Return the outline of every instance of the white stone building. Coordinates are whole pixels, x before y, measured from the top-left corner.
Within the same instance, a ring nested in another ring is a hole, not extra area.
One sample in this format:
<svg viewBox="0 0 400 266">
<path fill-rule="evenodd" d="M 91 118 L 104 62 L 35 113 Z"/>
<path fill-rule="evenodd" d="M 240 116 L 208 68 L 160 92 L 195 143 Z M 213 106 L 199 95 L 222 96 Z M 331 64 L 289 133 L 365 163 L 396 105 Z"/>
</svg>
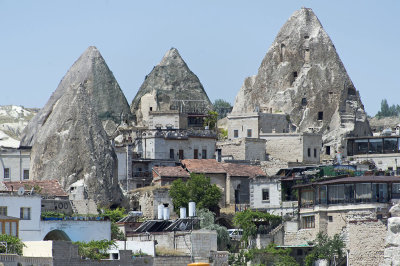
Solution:
<svg viewBox="0 0 400 266">
<path fill-rule="evenodd" d="M 260 133 L 288 133 L 290 130 L 290 124 L 285 114 L 277 114 L 258 112 L 251 113 L 231 113 L 227 116 L 228 120 L 228 139 L 243 138 L 243 137 L 252 138 L 258 138 Z"/>
<path fill-rule="evenodd" d="M 297 201 L 283 201 L 282 189 L 281 185 L 280 176 L 270 176 L 272 177 L 255 178 L 250 180 L 250 208 L 260 211 L 264 211 L 273 214 L 282 216 L 286 215 L 295 216 L 297 213 L 297 209 L 298 205 Z"/>
<path fill-rule="evenodd" d="M 21 195 L 17 195 L 17 192 L 8 192 L 0 194 L 0 207 L 3 213 L 9 216 L 19 218 L 19 238 L 23 241 L 61 240 L 80 241 L 84 241 L 108 239 L 109 240 L 111 236 L 111 225 L 110 221 L 98 220 L 86 220 L 83 218 L 76 218 L 68 220 L 41 220 L 41 196 L 36 194 L 29 195 L 28 193 Z"/>
<path fill-rule="evenodd" d="M 30 149 L 14 148 L 0 148 L 0 181 L 20 181 L 29 179 L 30 159 Z"/>
</svg>

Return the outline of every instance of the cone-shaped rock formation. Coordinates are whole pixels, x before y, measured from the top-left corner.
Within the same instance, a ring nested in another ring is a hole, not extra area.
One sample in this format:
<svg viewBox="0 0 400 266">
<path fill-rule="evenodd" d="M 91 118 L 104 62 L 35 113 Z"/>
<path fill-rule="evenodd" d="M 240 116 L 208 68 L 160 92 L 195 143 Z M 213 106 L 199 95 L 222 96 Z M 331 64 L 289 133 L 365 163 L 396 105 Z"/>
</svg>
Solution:
<svg viewBox="0 0 400 266">
<path fill-rule="evenodd" d="M 132 114 L 136 115 L 137 123 L 146 125 L 146 114 L 149 110 L 147 108 L 150 102 L 157 106 L 154 111 L 161 111 L 178 110 L 187 113 L 205 113 L 213 107 L 199 79 L 188 67 L 176 49 L 172 47 L 164 56 L 160 63 L 154 67 L 150 74 L 146 76 L 146 78 L 132 102 L 131 107 Z"/>
<path fill-rule="evenodd" d="M 87 92 L 89 83 L 70 86 L 66 92 L 59 99 L 45 122 L 38 130 L 31 154 L 31 174 L 33 179 L 50 179 L 57 178 L 65 189 L 78 180 L 83 179 L 88 192 L 88 196 L 98 204 L 105 206 L 122 203 L 122 193 L 119 187 L 117 177 L 117 157 L 99 118 L 96 113 L 92 101 Z"/>
<path fill-rule="evenodd" d="M 343 135 L 367 135 L 371 134 L 365 111 L 358 92 L 347 73 L 331 40 L 318 19 L 311 9 L 303 8 L 294 13 L 283 26 L 277 36 L 262 62 L 257 75 L 246 79 L 236 98 L 233 112 L 252 112 L 256 110 L 261 110 L 269 112 L 283 112 L 289 115 L 292 122 L 303 132 L 312 130 L 323 134 L 324 145 L 332 146 L 332 151 L 340 151 L 344 150 Z"/>
<path fill-rule="evenodd" d="M 46 123 L 47 118 L 52 114 L 53 108 L 70 87 L 75 87 L 81 83 L 85 83 L 86 93 L 93 100 L 94 111 L 101 120 L 108 135 L 112 134 L 122 119 L 131 119 L 130 107 L 114 76 L 108 67 L 105 61 L 96 47 L 92 46 L 87 49 L 71 67 L 63 78 L 55 91 L 46 104 L 30 122 L 24 131 L 21 141 L 21 146 L 33 146 L 39 128 Z"/>
</svg>

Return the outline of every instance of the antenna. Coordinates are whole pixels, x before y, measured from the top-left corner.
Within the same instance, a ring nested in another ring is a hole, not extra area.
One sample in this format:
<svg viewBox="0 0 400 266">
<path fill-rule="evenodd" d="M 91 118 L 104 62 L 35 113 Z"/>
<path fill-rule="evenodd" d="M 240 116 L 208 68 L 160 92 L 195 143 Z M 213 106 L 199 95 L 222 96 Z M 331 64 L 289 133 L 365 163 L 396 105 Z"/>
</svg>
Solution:
<svg viewBox="0 0 400 266">
<path fill-rule="evenodd" d="M 17 194 L 21 196 L 24 195 L 25 191 L 24 187 L 20 187 L 17 192 Z"/>
</svg>

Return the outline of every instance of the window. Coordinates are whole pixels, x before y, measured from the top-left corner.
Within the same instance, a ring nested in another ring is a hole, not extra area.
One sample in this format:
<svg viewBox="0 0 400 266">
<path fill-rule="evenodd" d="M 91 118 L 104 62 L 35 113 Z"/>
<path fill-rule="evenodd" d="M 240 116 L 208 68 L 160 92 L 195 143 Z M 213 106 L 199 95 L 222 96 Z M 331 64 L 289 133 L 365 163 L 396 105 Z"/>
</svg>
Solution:
<svg viewBox="0 0 400 266">
<path fill-rule="evenodd" d="M 328 216 L 328 220 L 329 222 L 333 222 L 333 216 Z"/>
<path fill-rule="evenodd" d="M 247 137 L 251 138 L 252 136 L 252 129 L 247 129 Z"/>
<path fill-rule="evenodd" d="M 10 177 L 10 169 L 8 168 L 4 168 L 4 179 L 9 179 Z"/>
<path fill-rule="evenodd" d="M 326 146 L 326 155 L 330 155 L 331 151 L 330 150 L 330 146 Z"/>
<path fill-rule="evenodd" d="M 23 172 L 23 179 L 25 180 L 29 179 L 29 170 L 28 169 L 24 169 Z"/>
<path fill-rule="evenodd" d="M 17 236 L 17 222 L 11 222 L 11 235 L 13 236 Z"/>
<path fill-rule="evenodd" d="M 307 217 L 303 217 L 303 228 L 315 228 L 315 217 L 313 216 L 305 216 Z"/>
<path fill-rule="evenodd" d="M 305 34 L 304 39 L 309 39 L 309 37 L 310 36 L 306 35 Z"/>
<path fill-rule="evenodd" d="M 307 99 L 306 98 L 302 98 L 301 104 L 303 105 L 301 106 L 306 106 L 307 104 Z"/>
<path fill-rule="evenodd" d="M 314 148 L 314 158 L 318 157 L 317 156 L 317 149 Z"/>
<path fill-rule="evenodd" d="M 198 149 L 194 149 L 194 159 L 198 159 Z"/>
<path fill-rule="evenodd" d="M 184 151 L 183 150 L 179 150 L 179 159 L 182 160 L 184 159 Z"/>
<path fill-rule="evenodd" d="M 294 72 L 293 73 L 293 77 L 294 79 L 298 77 L 298 75 L 296 71 Z"/>
<path fill-rule="evenodd" d="M 323 112 L 318 112 L 318 120 L 323 120 Z"/>
<path fill-rule="evenodd" d="M 268 201 L 270 200 L 269 195 L 269 189 L 262 189 L 262 200 L 264 201 Z"/>
<path fill-rule="evenodd" d="M 20 210 L 20 219 L 23 220 L 30 220 L 31 218 L 31 208 L 27 207 L 21 207 Z"/>
<path fill-rule="evenodd" d="M 11 232 L 10 227 L 10 222 L 5 222 L 5 229 L 4 234 L 9 235 L 10 235 L 10 230 Z"/>
<path fill-rule="evenodd" d="M 354 88 L 350 87 L 348 89 L 348 95 L 356 95 L 356 90 Z"/>
<path fill-rule="evenodd" d="M 174 149 L 170 149 L 170 159 L 174 159 Z"/>
<path fill-rule="evenodd" d="M 311 157 L 311 149 L 309 147 L 307 151 L 308 157 Z"/>
<path fill-rule="evenodd" d="M 8 216 L 7 215 L 7 206 L 0 206 L 0 215 Z"/>
<path fill-rule="evenodd" d="M 207 151 L 208 150 L 204 149 L 202 151 L 202 159 L 207 159 Z"/>
<path fill-rule="evenodd" d="M 238 130 L 234 130 L 234 138 L 238 138 Z"/>
<path fill-rule="evenodd" d="M 152 111 L 152 109 L 154 108 L 150 107 L 150 111 Z"/>
</svg>

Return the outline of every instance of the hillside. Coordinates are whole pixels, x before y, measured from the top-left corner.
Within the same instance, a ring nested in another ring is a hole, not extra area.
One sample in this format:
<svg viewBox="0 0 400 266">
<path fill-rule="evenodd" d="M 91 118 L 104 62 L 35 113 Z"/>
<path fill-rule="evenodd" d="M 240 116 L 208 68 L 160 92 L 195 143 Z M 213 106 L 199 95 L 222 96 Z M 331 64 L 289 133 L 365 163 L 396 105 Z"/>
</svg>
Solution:
<svg viewBox="0 0 400 266">
<path fill-rule="evenodd" d="M 29 122 L 40 109 L 34 108 L 26 108 L 22 106 L 7 105 L 5 106 L 0 106 L 0 147 L 8 147 L 15 148 L 19 147 L 19 144 L 21 137 L 22 132 Z"/>
</svg>

